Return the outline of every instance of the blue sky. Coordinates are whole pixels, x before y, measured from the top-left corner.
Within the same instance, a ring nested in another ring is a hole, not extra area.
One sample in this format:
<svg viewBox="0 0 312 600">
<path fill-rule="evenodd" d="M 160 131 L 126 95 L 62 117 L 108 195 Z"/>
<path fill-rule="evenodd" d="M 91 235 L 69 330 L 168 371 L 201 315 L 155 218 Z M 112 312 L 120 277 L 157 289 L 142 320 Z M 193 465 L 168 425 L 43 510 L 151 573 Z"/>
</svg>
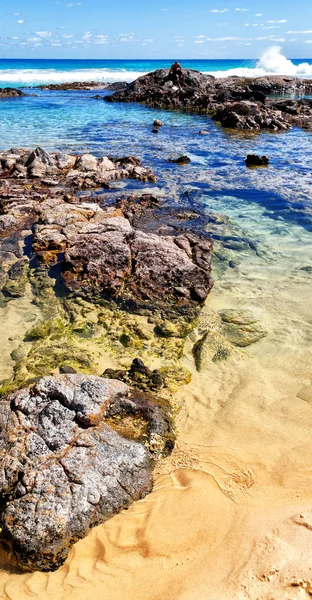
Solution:
<svg viewBox="0 0 312 600">
<path fill-rule="evenodd" d="M 5 58 L 112 58 L 258 58 L 269 45 L 281 45 L 283 54 L 293 58 L 307 58 L 312 56 L 312 0 L 302 0 L 297 4 L 292 0 L 199 0 L 117 0 L 80 0 L 0 0 L 0 57 Z"/>
</svg>

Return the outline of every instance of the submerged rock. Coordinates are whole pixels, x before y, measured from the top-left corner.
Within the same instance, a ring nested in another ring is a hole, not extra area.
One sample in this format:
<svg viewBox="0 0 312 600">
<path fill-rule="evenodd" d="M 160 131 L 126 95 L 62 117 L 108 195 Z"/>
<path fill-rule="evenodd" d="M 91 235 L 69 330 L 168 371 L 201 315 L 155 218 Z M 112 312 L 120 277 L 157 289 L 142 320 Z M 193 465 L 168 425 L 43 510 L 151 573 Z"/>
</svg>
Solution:
<svg viewBox="0 0 312 600">
<path fill-rule="evenodd" d="M 0 520 L 1 530 L 0 543 L 10 551 L 20 567 L 30 570 L 54 570 L 65 560 L 72 544 L 89 532 L 90 528 L 104 521 L 151 491 L 152 484 L 151 475 L 152 467 L 161 454 L 172 450 L 173 442 L 169 417 L 157 403 L 140 392 L 132 391 L 124 382 L 92 376 L 68 374 L 42 378 L 32 388 L 21 390 L 7 397 L 0 403 L 0 488 L 2 507 Z"/>
<path fill-rule="evenodd" d="M 111 379 L 118 379 L 136 387 L 144 391 L 158 391 L 162 388 L 168 388 L 172 391 L 176 391 L 179 386 L 188 384 L 191 380 L 191 376 L 188 370 L 181 366 L 163 368 L 151 370 L 139 359 L 137 358 L 133 360 L 130 368 L 121 370 L 106 369 L 102 376 Z"/>
<path fill-rule="evenodd" d="M 237 347 L 246 347 L 262 339 L 267 335 L 267 331 L 263 328 L 261 324 L 253 315 L 250 311 L 246 310 L 227 309 L 219 312 L 223 325 L 223 332 L 227 340 Z"/>
</svg>

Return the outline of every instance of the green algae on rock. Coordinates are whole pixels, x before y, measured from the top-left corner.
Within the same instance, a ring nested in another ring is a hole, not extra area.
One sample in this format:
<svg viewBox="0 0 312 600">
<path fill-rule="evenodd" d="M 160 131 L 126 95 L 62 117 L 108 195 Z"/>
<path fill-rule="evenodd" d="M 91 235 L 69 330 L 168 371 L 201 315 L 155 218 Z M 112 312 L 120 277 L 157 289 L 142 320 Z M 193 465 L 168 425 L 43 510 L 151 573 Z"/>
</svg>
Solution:
<svg viewBox="0 0 312 600">
<path fill-rule="evenodd" d="M 223 331 L 226 338 L 235 346 L 244 347 L 248 346 L 260 340 L 267 335 L 267 331 L 263 329 L 262 325 L 253 315 L 250 311 L 242 309 L 241 310 L 233 309 L 227 309 L 219 312 L 221 318 L 223 323 Z"/>
</svg>

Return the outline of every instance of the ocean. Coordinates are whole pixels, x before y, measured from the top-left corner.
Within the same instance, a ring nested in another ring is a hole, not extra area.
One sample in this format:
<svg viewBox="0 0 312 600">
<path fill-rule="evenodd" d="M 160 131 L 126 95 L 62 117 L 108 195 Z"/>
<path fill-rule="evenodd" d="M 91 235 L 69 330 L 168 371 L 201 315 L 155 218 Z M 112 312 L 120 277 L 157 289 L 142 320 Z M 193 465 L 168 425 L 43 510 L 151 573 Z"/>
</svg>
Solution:
<svg viewBox="0 0 312 600">
<path fill-rule="evenodd" d="M 239 600 L 299 598 L 308 588 L 311 527 L 301 516 L 311 512 L 312 317 L 311 308 L 312 240 L 312 177 L 310 164 L 312 133 L 295 127 L 286 132 L 228 132 L 204 115 L 156 109 L 136 104 L 108 103 L 94 98 L 95 94 L 108 95 L 108 91 L 52 91 L 35 88 L 40 84 L 75 81 L 129 81 L 156 68 L 169 67 L 173 60 L 50 60 L 0 60 L 0 86 L 23 87 L 28 96 L 0 100 L 0 149 L 22 147 L 119 157 L 133 155 L 155 171 L 157 182 L 144 184 L 129 180 L 112 182 L 112 190 L 99 190 L 100 201 L 134 193 L 150 192 L 162 198 L 165 208 L 179 207 L 199 215 L 198 222 L 190 217 L 192 226 L 205 229 L 214 240 L 213 276 L 215 284 L 204 307 L 195 334 L 187 337 L 180 363 L 192 373 L 192 382 L 177 392 L 176 401 L 182 408 L 177 418 L 177 444 L 172 457 L 163 462 L 156 473 L 154 490 L 148 497 L 92 531 L 85 539 L 75 544 L 65 565 L 53 573 L 21 573 L 10 564 L 5 553 L 0 554 L 0 597 L 24 600 L 97 600 L 105 596 L 111 600 L 160 600 L 170 596 L 173 600 L 202 598 Z M 204 338 L 218 344 L 218 334 L 213 327 L 221 310 L 249 311 L 267 332 L 267 336 L 247 348 L 233 348 L 228 359 L 218 362 L 205 355 L 201 372 L 196 369 L 193 353 L 194 341 Z M 181 64 L 219 77 L 229 75 L 260 76 L 268 73 L 312 77 L 312 59 L 287 60 L 278 48 L 271 48 L 258 60 L 180 60 Z M 27 297 L 13 300 L 0 310 L 1 345 L 0 378 L 12 376 L 14 352 L 29 352 L 24 332 L 40 317 L 39 308 Z M 268 168 L 247 169 L 244 160 L 248 153 L 270 156 Z M 99 362 L 120 367 L 103 342 Z M 167 161 L 172 154 L 187 154 L 192 162 L 182 167 Z M 223 235 L 209 216 L 216 213 L 224 224 Z M 153 133 L 153 121 L 157 118 L 164 123 L 157 134 Z M 147 364 L 151 369 L 163 365 L 160 355 L 157 364 Z M 198 135 L 203 128 L 208 135 Z"/>
<path fill-rule="evenodd" d="M 131 81 L 143 74 L 159 68 L 169 68 L 175 58 L 164 60 L 80 60 L 73 59 L 69 60 L 41 59 L 0 59 L 0 85 L 17 87 L 26 85 L 33 86 L 43 84 L 76 81 L 103 81 L 107 82 L 120 81 Z M 265 51 L 260 59 L 239 59 L 199 60 L 179 59 L 184 68 L 191 68 L 220 77 L 231 75 L 244 76 L 258 76 L 272 74 L 292 75 L 302 77 L 312 77 L 312 59 L 287 59 L 281 52 L 280 47 L 273 46 Z"/>
</svg>

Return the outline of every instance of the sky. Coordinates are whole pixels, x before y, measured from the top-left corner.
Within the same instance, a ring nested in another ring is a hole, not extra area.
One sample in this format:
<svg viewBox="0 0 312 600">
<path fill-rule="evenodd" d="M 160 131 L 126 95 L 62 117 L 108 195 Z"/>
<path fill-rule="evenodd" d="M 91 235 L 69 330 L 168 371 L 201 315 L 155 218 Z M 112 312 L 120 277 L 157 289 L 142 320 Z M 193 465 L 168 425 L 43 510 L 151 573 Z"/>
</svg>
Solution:
<svg viewBox="0 0 312 600">
<path fill-rule="evenodd" d="M 290 58 L 312 58 L 312 0 L 300 0 L 300 4 L 289 0 L 149 0 L 80 0 L 0 0 L 0 58 L 97 58 L 101 59 L 188 58 L 258 58 L 269 45 L 280 45 L 283 53 Z"/>
</svg>

